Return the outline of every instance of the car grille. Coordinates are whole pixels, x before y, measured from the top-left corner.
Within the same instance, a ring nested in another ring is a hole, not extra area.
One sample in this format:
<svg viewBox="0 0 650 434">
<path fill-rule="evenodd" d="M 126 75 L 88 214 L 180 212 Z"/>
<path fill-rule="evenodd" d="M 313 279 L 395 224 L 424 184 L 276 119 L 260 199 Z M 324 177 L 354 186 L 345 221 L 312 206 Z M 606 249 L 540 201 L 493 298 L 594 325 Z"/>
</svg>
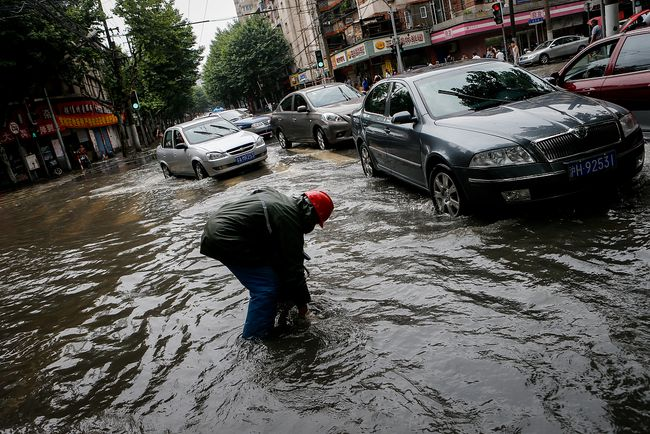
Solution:
<svg viewBox="0 0 650 434">
<path fill-rule="evenodd" d="M 250 143 L 242 145 L 228 150 L 227 153 L 230 155 L 236 155 L 244 153 L 249 151 L 253 149 L 254 147 L 254 143 Z"/>
<path fill-rule="evenodd" d="M 606 123 L 588 126 L 586 128 L 586 134 L 584 138 L 580 138 L 573 133 L 569 132 L 548 138 L 535 141 L 533 143 L 536 149 L 543 154 L 548 161 L 554 161 L 579 154 L 590 150 L 614 144 L 620 142 L 620 135 L 617 124 L 613 122 Z"/>
</svg>

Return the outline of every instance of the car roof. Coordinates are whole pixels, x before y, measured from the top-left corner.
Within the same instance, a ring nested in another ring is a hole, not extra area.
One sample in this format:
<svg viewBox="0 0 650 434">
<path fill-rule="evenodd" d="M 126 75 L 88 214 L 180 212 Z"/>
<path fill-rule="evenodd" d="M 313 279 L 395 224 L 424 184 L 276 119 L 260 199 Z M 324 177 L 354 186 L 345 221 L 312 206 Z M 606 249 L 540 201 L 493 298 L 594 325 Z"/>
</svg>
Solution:
<svg viewBox="0 0 650 434">
<path fill-rule="evenodd" d="M 650 33 L 650 27 L 643 27 L 641 28 L 627 31 L 620 33 L 615 34 L 598 40 L 594 43 L 599 43 L 603 41 L 612 40 L 627 36 L 642 34 Z"/>
<path fill-rule="evenodd" d="M 495 62 L 500 64 L 505 63 L 500 60 L 488 58 L 483 58 L 481 59 L 470 59 L 427 66 L 402 73 L 382 80 L 383 81 L 388 81 L 396 79 L 402 79 L 410 81 L 414 81 L 425 76 L 434 75 L 447 71 L 457 69 L 463 69 L 469 65 L 480 64 Z"/>
<path fill-rule="evenodd" d="M 647 14 L 650 13 L 650 9 L 645 9 L 629 17 L 623 26 L 621 27 L 620 32 L 622 33 L 628 31 L 627 28 L 633 24 L 638 18 Z"/>
</svg>

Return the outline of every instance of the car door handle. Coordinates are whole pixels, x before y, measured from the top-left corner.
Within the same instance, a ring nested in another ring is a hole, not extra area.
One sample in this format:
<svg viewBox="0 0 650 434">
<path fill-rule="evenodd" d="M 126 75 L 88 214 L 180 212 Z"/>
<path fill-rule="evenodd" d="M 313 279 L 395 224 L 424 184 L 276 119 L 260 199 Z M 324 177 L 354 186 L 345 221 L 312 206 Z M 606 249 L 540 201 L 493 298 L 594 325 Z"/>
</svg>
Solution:
<svg viewBox="0 0 650 434">
<path fill-rule="evenodd" d="M 597 90 L 596 89 L 592 87 L 590 88 L 588 88 L 584 89 L 584 92 L 588 95 L 593 91 Z"/>
</svg>

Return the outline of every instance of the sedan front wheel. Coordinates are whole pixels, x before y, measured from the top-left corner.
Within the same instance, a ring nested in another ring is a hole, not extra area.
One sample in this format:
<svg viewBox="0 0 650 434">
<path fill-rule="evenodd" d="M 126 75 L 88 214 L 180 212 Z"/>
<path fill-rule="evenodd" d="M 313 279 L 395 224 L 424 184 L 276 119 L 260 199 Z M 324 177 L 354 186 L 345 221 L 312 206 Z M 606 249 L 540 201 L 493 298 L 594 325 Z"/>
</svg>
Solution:
<svg viewBox="0 0 650 434">
<path fill-rule="evenodd" d="M 282 130 L 278 130 L 277 133 L 277 137 L 281 148 L 284 149 L 289 149 L 293 146 L 292 145 L 291 141 L 288 140 Z"/>
<path fill-rule="evenodd" d="M 208 177 L 207 171 L 205 169 L 201 163 L 197 162 L 196 161 L 193 165 L 194 170 L 195 174 L 195 177 L 197 180 L 201 180 L 207 177 Z"/>
<path fill-rule="evenodd" d="M 442 166 L 438 166 L 430 175 L 429 186 L 431 196 L 437 213 L 442 214 L 447 214 L 451 217 L 457 217 L 463 213 L 466 207 L 457 183 L 451 172 Z"/>
<path fill-rule="evenodd" d="M 317 128 L 316 131 L 316 137 L 318 145 L 321 150 L 326 150 L 329 146 L 329 144 L 324 132 L 321 128 Z"/>
</svg>

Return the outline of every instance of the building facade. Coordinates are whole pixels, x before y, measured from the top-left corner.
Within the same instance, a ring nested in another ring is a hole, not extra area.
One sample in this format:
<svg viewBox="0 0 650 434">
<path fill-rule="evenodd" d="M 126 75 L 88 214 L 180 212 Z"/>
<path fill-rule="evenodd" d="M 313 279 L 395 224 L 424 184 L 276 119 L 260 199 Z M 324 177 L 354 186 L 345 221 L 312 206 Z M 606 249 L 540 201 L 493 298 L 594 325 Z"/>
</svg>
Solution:
<svg viewBox="0 0 650 434">
<path fill-rule="evenodd" d="M 117 119 L 110 105 L 104 98 L 104 94 L 98 79 L 89 73 L 79 85 L 69 86 L 61 82 L 54 82 L 38 96 L 22 102 L 16 102 L 6 107 L 3 121 L 0 125 L 0 188 L 7 188 L 48 178 L 59 176 L 64 172 L 80 168 L 80 150 L 85 153 L 90 160 L 97 161 L 113 157 L 121 147 Z"/>
</svg>

